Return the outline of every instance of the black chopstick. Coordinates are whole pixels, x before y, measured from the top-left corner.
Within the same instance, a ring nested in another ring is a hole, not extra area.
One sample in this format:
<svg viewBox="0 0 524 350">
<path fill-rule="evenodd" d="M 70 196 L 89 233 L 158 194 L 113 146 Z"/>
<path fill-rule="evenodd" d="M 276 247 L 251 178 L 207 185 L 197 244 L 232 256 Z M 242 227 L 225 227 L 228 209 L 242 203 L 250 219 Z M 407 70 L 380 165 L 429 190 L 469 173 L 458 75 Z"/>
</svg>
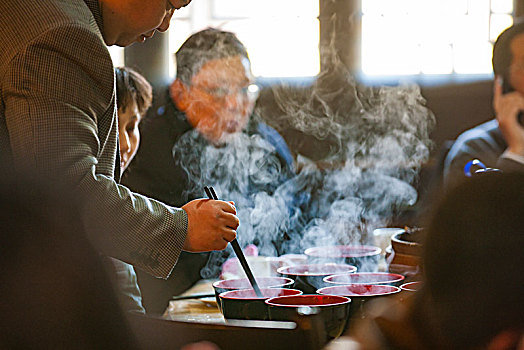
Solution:
<svg viewBox="0 0 524 350">
<path fill-rule="evenodd" d="M 175 301 L 178 300 L 199 299 L 206 298 L 216 297 L 216 295 L 215 294 L 194 294 L 190 295 L 182 295 L 174 296 L 170 299 Z"/>
<path fill-rule="evenodd" d="M 244 271 L 249 281 L 255 292 L 258 297 L 263 297 L 263 294 L 258 286 L 256 281 L 249 266 L 242 250 L 236 238 L 230 242 L 236 255 L 239 260 Z M 207 186 L 203 188 L 209 199 L 219 200 L 217 195 L 212 186 L 208 187 Z"/>
</svg>

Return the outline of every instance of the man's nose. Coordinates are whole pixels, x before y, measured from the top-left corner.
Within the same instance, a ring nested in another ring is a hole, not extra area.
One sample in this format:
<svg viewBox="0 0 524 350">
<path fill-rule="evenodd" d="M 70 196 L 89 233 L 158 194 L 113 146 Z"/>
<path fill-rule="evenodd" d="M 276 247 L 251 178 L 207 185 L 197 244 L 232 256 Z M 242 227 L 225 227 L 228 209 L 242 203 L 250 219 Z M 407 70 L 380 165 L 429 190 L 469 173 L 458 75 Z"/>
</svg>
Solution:
<svg viewBox="0 0 524 350">
<path fill-rule="evenodd" d="M 226 96 L 225 97 L 225 106 L 229 109 L 238 109 L 243 103 L 243 99 L 241 94 L 239 93 L 231 93 Z"/>
</svg>

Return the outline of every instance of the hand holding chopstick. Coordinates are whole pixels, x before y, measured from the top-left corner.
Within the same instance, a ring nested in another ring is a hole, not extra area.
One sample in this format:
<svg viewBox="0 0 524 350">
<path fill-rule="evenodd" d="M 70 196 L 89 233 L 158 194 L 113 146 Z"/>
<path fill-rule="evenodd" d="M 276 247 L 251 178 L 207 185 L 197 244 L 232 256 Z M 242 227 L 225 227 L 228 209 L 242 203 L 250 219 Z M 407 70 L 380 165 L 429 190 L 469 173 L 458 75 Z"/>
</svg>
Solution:
<svg viewBox="0 0 524 350">
<path fill-rule="evenodd" d="M 239 220 L 236 214 L 236 209 L 232 202 L 220 201 L 212 201 L 205 199 L 195 199 L 185 204 L 182 208 L 187 214 L 187 234 L 184 243 L 183 250 L 191 252 L 200 252 L 225 249 L 230 241 L 236 238 L 236 230 L 239 225 Z"/>
<path fill-rule="evenodd" d="M 260 290 L 249 266 L 242 250 L 236 238 L 230 242 L 237 257 L 238 258 L 245 273 L 257 296 L 259 297 L 263 297 L 261 290 Z M 209 199 L 219 200 L 218 199 L 213 187 L 209 187 L 205 186 L 204 190 Z"/>
</svg>

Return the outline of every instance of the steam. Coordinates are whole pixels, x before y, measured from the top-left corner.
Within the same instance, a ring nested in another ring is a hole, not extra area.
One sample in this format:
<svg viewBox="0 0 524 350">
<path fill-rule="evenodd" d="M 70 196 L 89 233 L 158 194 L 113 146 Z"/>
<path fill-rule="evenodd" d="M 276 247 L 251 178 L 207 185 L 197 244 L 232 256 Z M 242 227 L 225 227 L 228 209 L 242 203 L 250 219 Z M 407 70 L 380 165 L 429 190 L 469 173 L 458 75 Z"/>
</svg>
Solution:
<svg viewBox="0 0 524 350">
<path fill-rule="evenodd" d="M 228 135 L 226 142 L 220 147 L 215 147 L 210 144 L 195 129 L 180 138 L 173 150 L 173 155 L 176 160 L 187 172 L 190 183 L 188 193 L 200 193 L 205 185 L 212 185 L 221 199 L 234 201 L 241 224 L 238 240 L 242 247 L 251 243 L 257 244 L 260 253 L 264 255 L 275 256 L 279 254 L 278 233 L 283 234 L 291 221 L 290 211 L 286 209 L 290 204 L 293 195 L 291 187 L 283 184 L 285 180 L 280 161 L 276 154 L 274 147 L 258 135 L 249 136 L 243 133 Z M 219 251 L 215 255 L 222 255 Z M 231 251 L 226 251 L 226 255 Z"/>
<path fill-rule="evenodd" d="M 258 117 L 268 121 L 278 129 L 292 128 L 331 144 L 329 152 L 320 163 L 299 155 L 297 159 L 298 169 L 296 174 L 287 173 L 283 168 L 274 146 L 258 135 L 251 136 L 241 133 L 230 135 L 220 147 L 211 146 L 195 131 L 185 134 L 174 147 L 173 156 L 187 172 L 191 183 L 188 192 L 199 193 L 205 185 L 213 185 L 221 199 L 235 201 L 241 224 L 238 230 L 239 245 L 256 244 L 260 255 L 276 256 L 288 253 L 302 253 L 307 247 L 340 244 L 371 244 L 371 230 L 386 225 L 395 214 L 417 202 L 417 193 L 413 185 L 422 164 L 428 159 L 431 143 L 428 135 L 434 124 L 434 117 L 427 108 L 417 86 L 384 87 L 373 88 L 357 86 L 352 77 L 345 74 L 345 78 L 327 88 L 323 85 L 324 77 L 320 77 L 307 93 L 293 95 L 284 87 L 274 88 L 273 93 L 281 114 L 258 108 Z M 217 276 L 222 263 L 231 253 L 230 248 L 223 252 L 214 252 L 202 274 L 206 278 Z"/>
<path fill-rule="evenodd" d="M 341 75 L 339 70 L 335 79 L 329 73 L 319 78 L 307 97 L 290 94 L 291 89 L 277 88 L 272 92 L 282 113 L 271 121 L 282 130 L 290 127 L 321 140 L 331 140 L 330 153 L 324 159 L 324 163 L 330 164 L 330 169 L 320 169 L 311 162 L 303 161 L 307 166 L 303 169 L 309 178 L 321 179 L 309 192 L 316 203 L 310 209 L 310 220 L 306 226 L 300 244 L 300 249 L 318 245 L 370 243 L 369 232 L 379 226 L 386 225 L 392 216 L 404 208 L 414 205 L 417 199 L 417 193 L 413 185 L 422 164 L 428 159 L 431 144 L 429 133 L 434 125 L 434 118 L 431 112 L 426 108 L 418 86 L 380 87 L 375 89 L 358 86 L 349 74 Z"/>
<path fill-rule="evenodd" d="M 418 85 L 374 88 L 359 86 L 334 52 L 334 36 L 321 48 L 324 65 L 328 66 L 312 85 L 299 90 L 281 84 L 271 89 L 274 105 L 259 103 L 254 117 L 269 124 L 278 131 L 295 130 L 305 136 L 296 138 L 290 148 L 300 150 L 304 143 L 315 142 L 315 152 L 306 155 L 298 153 L 295 173 L 290 172 L 281 161 L 274 146 L 258 134 L 252 136 L 242 133 L 228 135 L 219 147 L 211 145 L 195 130 L 182 136 L 173 149 L 173 157 L 187 172 L 190 181 L 187 193 L 202 193 L 203 186 L 213 186 L 221 199 L 235 201 L 240 223 L 237 239 L 242 247 L 252 243 L 258 247 L 260 255 L 275 256 L 290 253 L 300 253 L 312 246 L 363 244 L 372 243 L 371 231 L 376 228 L 386 226 L 395 215 L 417 202 L 417 192 L 413 186 L 422 165 L 429 158 L 431 143 L 429 134 L 435 123 L 433 114 L 426 106 Z M 207 265 L 201 272 L 204 278 L 217 277 L 222 264 L 233 252 L 229 246 L 225 251 L 212 253 Z"/>
</svg>

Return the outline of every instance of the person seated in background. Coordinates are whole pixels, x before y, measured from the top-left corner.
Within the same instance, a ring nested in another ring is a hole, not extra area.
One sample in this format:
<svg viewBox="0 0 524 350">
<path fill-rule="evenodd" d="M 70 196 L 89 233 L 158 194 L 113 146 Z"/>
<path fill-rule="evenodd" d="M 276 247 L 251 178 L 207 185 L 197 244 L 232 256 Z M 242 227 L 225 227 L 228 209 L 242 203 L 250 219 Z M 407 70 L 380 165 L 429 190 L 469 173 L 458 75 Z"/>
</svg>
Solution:
<svg viewBox="0 0 524 350">
<path fill-rule="evenodd" d="M 135 156 L 140 144 L 140 136 L 139 125 L 152 103 L 153 95 L 152 85 L 145 78 L 135 70 L 128 67 L 115 67 L 118 118 L 119 132 L 119 146 L 121 159 L 119 164 L 122 175 Z"/>
<path fill-rule="evenodd" d="M 121 183 L 133 190 L 172 205 L 180 205 L 204 195 L 203 188 L 213 183 L 199 183 L 198 176 L 190 175 L 188 168 L 198 167 L 204 158 L 199 152 L 210 145 L 223 150 L 229 136 L 241 133 L 248 135 L 258 135 L 269 145 L 270 151 L 280 163 L 276 166 L 284 173 L 294 172 L 293 157 L 284 140 L 274 129 L 252 117 L 253 110 L 258 93 L 251 70 L 249 57 L 246 48 L 233 33 L 211 28 L 193 34 L 185 41 L 176 53 L 177 76 L 167 89 L 155 99 L 155 104 L 140 127 L 142 142 L 135 158 L 123 176 Z M 142 292 L 144 305 L 148 313 L 162 313 L 166 308 L 169 298 L 186 290 L 201 278 L 200 271 L 208 259 L 208 254 L 182 253 L 168 281 L 162 281 L 137 271 L 139 284 Z M 184 156 L 195 152 L 194 159 L 182 164 L 180 153 Z M 174 148 L 187 141 L 187 148 L 182 149 L 174 156 Z M 233 158 L 239 154 L 229 154 Z M 189 137 L 196 134 L 196 139 Z M 262 157 L 263 164 L 266 158 Z"/>
<path fill-rule="evenodd" d="M 152 87 L 146 79 L 136 71 L 128 67 L 115 67 L 119 140 L 120 164 L 114 165 L 120 167 L 122 174 L 136 154 L 140 140 L 139 124 L 152 102 Z M 141 294 L 138 285 L 135 271 L 132 266 L 117 259 L 105 256 L 104 261 L 109 270 L 116 276 L 117 291 L 123 308 L 128 311 L 132 311 L 144 313 L 145 311 L 142 305 Z"/>
<path fill-rule="evenodd" d="M 350 335 L 327 347 L 331 350 L 342 348 L 365 349 L 487 349 L 491 350 L 524 349 L 524 276 L 522 269 L 524 256 L 524 173 L 487 173 L 482 176 L 476 176 L 451 188 L 434 208 L 431 218 L 427 223 L 428 230 L 423 246 L 423 287 L 407 300 L 385 299 L 369 305 L 366 319 L 351 326 Z M 400 294 L 401 299 L 407 294 Z"/>
<path fill-rule="evenodd" d="M 464 167 L 471 160 L 478 159 L 488 167 L 500 169 L 504 171 L 524 171 L 524 124 L 524 117 L 519 124 L 519 113 L 524 112 L 524 21 L 520 20 L 500 34 L 494 45 L 492 63 L 495 76 L 493 102 L 495 113 L 495 118 L 464 132 L 460 135 L 452 146 L 446 157 L 444 165 L 444 186 L 448 187 L 459 182 L 465 178 Z"/>
</svg>

